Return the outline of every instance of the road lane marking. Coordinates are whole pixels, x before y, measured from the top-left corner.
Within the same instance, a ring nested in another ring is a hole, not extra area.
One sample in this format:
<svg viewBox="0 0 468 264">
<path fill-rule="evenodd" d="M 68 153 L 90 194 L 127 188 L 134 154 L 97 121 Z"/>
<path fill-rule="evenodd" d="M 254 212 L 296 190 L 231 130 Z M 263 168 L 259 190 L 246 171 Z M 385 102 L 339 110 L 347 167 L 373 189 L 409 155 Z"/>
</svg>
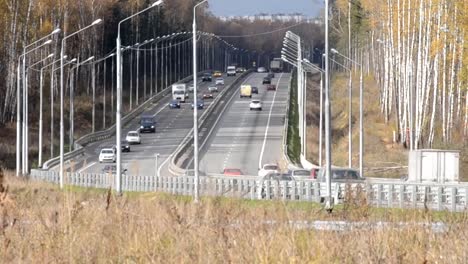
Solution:
<svg viewBox="0 0 468 264">
<path fill-rule="evenodd" d="M 85 170 L 88 169 L 96 164 L 97 164 L 97 162 L 93 162 L 91 163 L 85 167 L 77 171 L 77 173 L 81 173 Z"/>
<path fill-rule="evenodd" d="M 278 86 L 283 74 L 282 72 L 276 84 L 276 85 L 278 88 L 275 92 L 273 98 L 269 113 L 267 124 L 264 136 L 264 139 L 260 155 L 259 159 L 259 163 L 258 167 L 259 169 L 262 168 L 262 163 L 266 142 L 268 136 L 268 132 L 270 123 L 272 112 L 275 101 L 276 95 L 279 88 L 279 86 Z"/>
</svg>

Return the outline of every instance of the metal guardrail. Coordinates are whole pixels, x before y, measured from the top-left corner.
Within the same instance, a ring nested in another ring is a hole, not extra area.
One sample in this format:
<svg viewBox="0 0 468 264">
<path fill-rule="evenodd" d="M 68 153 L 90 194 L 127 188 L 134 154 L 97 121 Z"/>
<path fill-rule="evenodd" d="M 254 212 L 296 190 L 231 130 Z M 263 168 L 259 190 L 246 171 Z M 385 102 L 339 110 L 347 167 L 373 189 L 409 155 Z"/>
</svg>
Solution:
<svg viewBox="0 0 468 264">
<path fill-rule="evenodd" d="M 84 153 L 83 147 L 90 143 L 98 141 L 112 137 L 115 133 L 116 129 L 115 124 L 104 130 L 93 133 L 88 134 L 83 136 L 75 141 L 74 146 L 75 150 L 68 152 L 64 154 L 64 161 L 72 159 Z M 154 95 L 138 106 L 130 112 L 123 117 L 121 121 L 122 127 L 126 126 L 129 122 L 142 113 L 146 107 L 155 101 L 158 101 L 165 97 L 171 89 L 172 85 L 170 85 L 158 93 Z M 59 164 L 60 160 L 60 156 L 47 160 L 43 165 L 43 169 L 47 170 Z M 187 82 L 191 80 L 193 76 L 189 76 L 185 78 L 178 81 L 179 82 Z M 203 71 L 198 73 L 198 75 L 202 75 L 207 71 Z"/>
<path fill-rule="evenodd" d="M 468 184 L 445 184 L 390 182 L 365 181 L 363 182 L 341 183 L 333 182 L 332 187 L 333 195 L 338 201 L 342 201 L 348 197 L 355 198 L 360 195 L 363 202 L 372 206 L 392 208 L 426 208 L 439 211 L 444 210 L 455 212 L 468 210 Z M 264 180 L 256 176 L 241 176 L 231 177 L 218 175 L 200 176 L 200 194 L 206 196 L 217 196 L 234 197 L 257 200 L 275 200 L 320 202 L 325 193 L 325 184 L 312 180 L 281 181 L 269 180 Z M 160 191 L 180 195 L 193 195 L 194 189 L 194 178 L 183 176 L 176 177 L 172 176 L 140 176 L 122 175 L 122 187 L 124 191 L 150 192 L 155 191 Z M 65 184 L 77 186 L 99 188 L 114 188 L 115 181 L 113 174 L 93 174 L 65 173 Z M 59 184 L 59 173 L 53 171 L 31 170 L 31 179 Z"/>
<path fill-rule="evenodd" d="M 184 164 L 186 159 L 192 156 L 193 150 L 193 128 L 187 135 L 184 139 L 181 145 L 177 148 L 172 157 L 170 161 L 169 168 L 169 172 L 177 176 L 184 175 L 186 171 Z M 248 70 L 238 77 L 233 83 L 229 85 L 224 89 L 220 93 L 213 101 L 207 111 L 204 111 L 200 118 L 199 125 L 199 129 L 206 125 L 208 118 L 218 106 L 219 101 L 223 99 L 225 94 L 233 87 L 235 87 L 249 75 L 253 70 Z M 200 135 L 201 140 L 203 136 L 207 135 Z"/>
</svg>

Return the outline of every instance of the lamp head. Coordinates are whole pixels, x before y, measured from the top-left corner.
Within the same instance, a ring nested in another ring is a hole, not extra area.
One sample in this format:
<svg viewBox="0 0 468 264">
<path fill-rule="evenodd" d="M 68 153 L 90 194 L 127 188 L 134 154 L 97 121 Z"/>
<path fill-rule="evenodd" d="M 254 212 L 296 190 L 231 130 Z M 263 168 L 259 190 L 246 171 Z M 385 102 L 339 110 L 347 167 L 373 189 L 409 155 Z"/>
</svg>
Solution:
<svg viewBox="0 0 468 264">
<path fill-rule="evenodd" d="M 152 7 L 157 6 L 163 3 L 163 0 L 159 0 L 155 2 L 150 6 Z"/>
<path fill-rule="evenodd" d="M 50 58 L 56 56 L 54 55 L 56 54 L 52 53 L 50 54 L 45 58 Z"/>
<path fill-rule="evenodd" d="M 95 20 L 92 24 L 92 25 L 96 25 L 101 23 L 102 21 L 102 19 L 99 19 Z"/>
<path fill-rule="evenodd" d="M 52 43 L 52 40 L 48 39 L 50 40 L 47 40 L 46 43 L 45 41 L 43 45 L 48 45 Z"/>
<path fill-rule="evenodd" d="M 61 29 L 59 28 L 54 29 L 51 33 L 52 34 L 57 34 L 61 32 Z"/>
<path fill-rule="evenodd" d="M 339 53 L 336 49 L 332 48 L 329 50 L 334 54 L 338 54 Z"/>
<path fill-rule="evenodd" d="M 77 60 L 78 59 L 74 58 L 70 61 L 69 62 L 69 63 L 73 63 L 77 61 Z"/>
<path fill-rule="evenodd" d="M 112 57 L 116 55 L 115 53 L 112 53 L 108 55 L 108 57 Z"/>
<path fill-rule="evenodd" d="M 92 56 L 90 57 L 84 61 L 83 62 L 83 63 L 86 62 L 90 61 L 94 59 L 94 56 Z"/>
</svg>

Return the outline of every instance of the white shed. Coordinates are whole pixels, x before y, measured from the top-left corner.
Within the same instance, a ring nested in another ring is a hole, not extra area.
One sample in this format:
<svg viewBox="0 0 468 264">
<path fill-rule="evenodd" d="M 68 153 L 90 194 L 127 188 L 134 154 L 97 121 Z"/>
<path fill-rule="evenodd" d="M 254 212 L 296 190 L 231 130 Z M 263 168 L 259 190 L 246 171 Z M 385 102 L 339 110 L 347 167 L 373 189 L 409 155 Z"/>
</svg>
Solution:
<svg viewBox="0 0 468 264">
<path fill-rule="evenodd" d="M 460 151 L 455 150 L 422 149 L 424 150 L 414 150 L 409 152 L 408 173 L 408 181 L 415 182 L 433 182 L 438 183 L 459 182 L 459 159 Z"/>
</svg>

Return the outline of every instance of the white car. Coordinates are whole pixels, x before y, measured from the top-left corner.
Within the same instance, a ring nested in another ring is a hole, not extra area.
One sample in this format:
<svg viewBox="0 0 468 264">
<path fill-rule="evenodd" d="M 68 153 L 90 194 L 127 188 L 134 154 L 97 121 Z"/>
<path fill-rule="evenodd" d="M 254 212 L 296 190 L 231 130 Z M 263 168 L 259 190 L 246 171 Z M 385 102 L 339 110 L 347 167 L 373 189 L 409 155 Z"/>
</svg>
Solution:
<svg viewBox="0 0 468 264">
<path fill-rule="evenodd" d="M 261 111 L 262 109 L 262 105 L 260 101 L 261 100 L 252 100 L 250 104 L 249 103 L 250 110 L 257 110 Z"/>
<path fill-rule="evenodd" d="M 270 173 L 279 173 L 279 168 L 277 164 L 264 164 L 262 168 L 258 171 L 258 176 L 263 177 L 264 177 Z"/>
<path fill-rule="evenodd" d="M 257 72 L 259 73 L 263 73 L 267 72 L 266 68 L 262 67 L 258 67 Z"/>
<path fill-rule="evenodd" d="M 135 131 L 130 131 L 127 133 L 126 140 L 129 144 L 141 144 L 141 138 L 139 132 Z"/>
<path fill-rule="evenodd" d="M 211 87 L 208 87 L 209 92 L 218 92 L 218 87 L 214 86 L 209 86 Z"/>
<path fill-rule="evenodd" d="M 224 85 L 224 79 L 222 78 L 217 78 L 215 82 L 215 85 Z"/>
<path fill-rule="evenodd" d="M 116 161 L 116 157 L 115 150 L 112 148 L 105 148 L 101 150 L 99 157 L 99 161 L 100 163 L 104 162 L 109 161 L 114 163 Z"/>
</svg>

